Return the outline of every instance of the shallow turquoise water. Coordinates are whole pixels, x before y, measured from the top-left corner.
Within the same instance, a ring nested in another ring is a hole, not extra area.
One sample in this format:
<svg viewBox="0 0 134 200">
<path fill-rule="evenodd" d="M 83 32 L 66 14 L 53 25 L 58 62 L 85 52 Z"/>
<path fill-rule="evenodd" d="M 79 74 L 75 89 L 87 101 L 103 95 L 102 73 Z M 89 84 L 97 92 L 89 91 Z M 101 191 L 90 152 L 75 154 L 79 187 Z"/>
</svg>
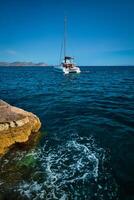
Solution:
<svg viewBox="0 0 134 200">
<path fill-rule="evenodd" d="M 37 114 L 40 118 L 42 123 L 42 127 L 40 135 L 34 141 L 34 145 L 22 146 L 20 145 L 14 148 L 0 160 L 1 171 L 0 172 L 0 199 L 10 199 L 68 199 L 97 200 L 118 199 L 129 200 L 134 199 L 134 125 L 134 67 L 81 67 L 82 73 L 78 75 L 72 74 L 65 76 L 54 71 L 52 67 L 45 68 L 43 67 L 14 67 L 10 68 L 6 67 L 0 67 L 0 98 L 12 104 Z"/>
</svg>

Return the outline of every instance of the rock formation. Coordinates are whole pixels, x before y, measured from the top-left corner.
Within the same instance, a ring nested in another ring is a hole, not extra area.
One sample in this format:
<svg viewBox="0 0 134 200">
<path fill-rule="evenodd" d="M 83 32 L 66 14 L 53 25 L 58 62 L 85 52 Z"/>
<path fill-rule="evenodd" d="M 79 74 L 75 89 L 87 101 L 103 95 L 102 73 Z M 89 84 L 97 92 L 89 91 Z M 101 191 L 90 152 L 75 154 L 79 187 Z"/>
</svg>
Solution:
<svg viewBox="0 0 134 200">
<path fill-rule="evenodd" d="M 35 115 L 29 112 L 27 112 L 19 108 L 12 106 L 1 100 L 0 101 L 0 155 L 3 155 L 13 144 L 18 143 L 23 143 L 27 141 L 28 141 L 30 134 L 33 133 L 38 132 L 38 131 L 41 126 L 41 124 L 39 118 Z"/>
</svg>

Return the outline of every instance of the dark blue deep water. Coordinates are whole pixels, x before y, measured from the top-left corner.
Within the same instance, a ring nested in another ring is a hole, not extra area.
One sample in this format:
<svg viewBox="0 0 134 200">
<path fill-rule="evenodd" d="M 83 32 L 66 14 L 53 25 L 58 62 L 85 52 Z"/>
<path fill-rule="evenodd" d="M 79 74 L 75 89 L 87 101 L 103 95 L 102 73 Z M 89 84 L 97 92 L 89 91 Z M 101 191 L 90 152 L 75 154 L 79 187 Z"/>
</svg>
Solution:
<svg viewBox="0 0 134 200">
<path fill-rule="evenodd" d="M 42 199 L 49 200 L 114 200 L 134 200 L 134 67 L 81 67 L 82 73 L 78 75 L 76 74 L 65 75 L 55 72 L 52 67 L 0 67 L 0 98 L 11 104 L 22 108 L 32 112 L 39 116 L 42 123 L 42 128 L 39 134 L 35 135 L 27 145 L 17 145 L 8 152 L 0 161 L 0 200 L 30 200 L 28 199 L 38 200 Z"/>
</svg>

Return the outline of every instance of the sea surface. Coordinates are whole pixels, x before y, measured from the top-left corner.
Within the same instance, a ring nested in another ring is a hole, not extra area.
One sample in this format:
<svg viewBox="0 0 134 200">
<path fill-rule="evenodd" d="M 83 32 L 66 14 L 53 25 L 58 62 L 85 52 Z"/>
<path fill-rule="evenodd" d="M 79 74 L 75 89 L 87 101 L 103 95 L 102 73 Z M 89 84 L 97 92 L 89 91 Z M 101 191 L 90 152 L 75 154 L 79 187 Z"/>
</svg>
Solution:
<svg viewBox="0 0 134 200">
<path fill-rule="evenodd" d="M 64 75 L 55 71 L 52 67 L 0 67 L 0 98 L 15 106 L 20 107 L 36 114 L 40 119 L 42 123 L 42 127 L 40 133 L 34 134 L 28 143 L 24 145 L 17 145 L 10 150 L 5 156 L 0 159 L 0 200 L 38 200 L 42 199 L 47 200 L 134 200 L 134 67 L 117 67 L 81 67 L 81 74 L 74 74 Z"/>
</svg>

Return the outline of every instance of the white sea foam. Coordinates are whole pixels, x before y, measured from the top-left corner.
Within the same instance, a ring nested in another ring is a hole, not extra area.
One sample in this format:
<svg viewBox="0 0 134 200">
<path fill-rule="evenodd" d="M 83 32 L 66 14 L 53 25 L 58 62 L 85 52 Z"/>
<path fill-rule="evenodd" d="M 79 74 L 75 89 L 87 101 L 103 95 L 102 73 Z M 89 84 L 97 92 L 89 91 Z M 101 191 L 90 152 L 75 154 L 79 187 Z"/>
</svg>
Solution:
<svg viewBox="0 0 134 200">
<path fill-rule="evenodd" d="M 98 176 L 99 154 L 97 153 L 98 149 L 93 149 L 93 140 L 88 139 L 83 142 L 83 138 L 79 138 L 79 141 L 75 140 L 68 141 L 64 144 L 58 146 L 48 150 L 47 152 L 43 148 L 30 153 L 37 159 L 40 164 L 40 167 L 42 179 L 41 181 L 37 180 L 26 181 L 21 182 L 16 189 L 21 195 L 26 197 L 29 199 L 41 199 L 45 198 L 46 200 L 53 199 L 57 199 L 64 200 L 69 199 L 66 188 L 70 188 L 73 193 L 79 193 L 75 187 L 79 182 L 84 188 L 84 184 L 92 179 L 96 180 Z"/>
<path fill-rule="evenodd" d="M 18 193 L 19 191 L 21 195 L 27 197 L 29 199 L 35 199 L 33 200 L 40 199 L 44 199 L 45 191 L 46 190 L 42 189 L 42 184 L 40 184 L 36 181 L 31 181 L 30 183 L 23 181 L 20 185 L 18 189 L 17 188 Z"/>
</svg>

